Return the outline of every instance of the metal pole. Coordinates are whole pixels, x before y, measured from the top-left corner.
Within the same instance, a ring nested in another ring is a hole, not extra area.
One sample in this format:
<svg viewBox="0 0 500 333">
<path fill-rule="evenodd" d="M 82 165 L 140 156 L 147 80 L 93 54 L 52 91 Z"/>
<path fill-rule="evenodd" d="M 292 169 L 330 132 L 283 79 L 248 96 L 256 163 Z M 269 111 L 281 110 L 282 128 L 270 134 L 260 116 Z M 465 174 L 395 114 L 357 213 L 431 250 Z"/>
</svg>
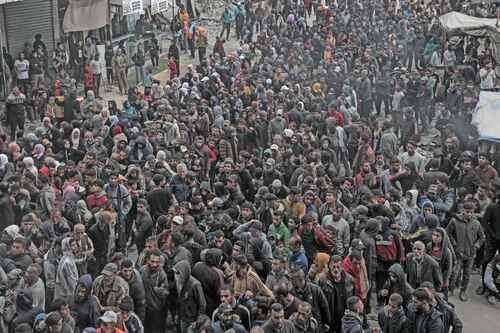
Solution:
<svg viewBox="0 0 500 333">
<path fill-rule="evenodd" d="M 0 45 L 1 59 L 0 63 L 2 67 L 2 72 L 3 86 L 2 88 L 5 99 L 7 96 L 7 85 L 5 69 L 6 70 L 4 55 L 3 52 L 3 39 L 2 35 L 3 27 L 0 27 Z"/>
</svg>

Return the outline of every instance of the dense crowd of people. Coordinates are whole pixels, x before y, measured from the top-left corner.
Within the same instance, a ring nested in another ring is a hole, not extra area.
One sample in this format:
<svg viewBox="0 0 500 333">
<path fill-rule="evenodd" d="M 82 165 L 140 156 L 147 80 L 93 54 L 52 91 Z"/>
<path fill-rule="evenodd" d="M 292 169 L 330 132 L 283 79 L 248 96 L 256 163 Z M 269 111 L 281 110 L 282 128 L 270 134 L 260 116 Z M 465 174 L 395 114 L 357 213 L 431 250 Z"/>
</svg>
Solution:
<svg viewBox="0 0 500 333">
<path fill-rule="evenodd" d="M 6 101 L 7 130 L 0 137 L 0 332 L 97 333 L 231 332 L 432 333 L 462 332 L 463 325 L 450 299 L 467 303 L 471 292 L 482 293 L 490 304 L 496 304 L 500 296 L 500 183 L 498 177 L 499 155 L 494 146 L 480 145 L 470 119 L 480 91 L 496 88 L 495 62 L 491 42 L 487 38 L 444 36 L 437 17 L 451 10 L 462 10 L 459 1 L 424 2 L 410 1 L 274 1 L 230 5 L 222 14 L 221 31 L 212 52 L 207 51 L 207 30 L 191 23 L 183 7 L 176 18 L 180 32 L 168 51 L 170 78 L 165 85 L 154 79 L 141 47 L 134 56 L 137 86 L 128 87 L 127 73 L 130 66 L 125 49 L 106 46 L 106 69 L 97 66 L 98 55 L 90 37 L 78 54 L 80 62 L 69 64 L 62 43 L 52 58 L 56 74 L 52 84 L 47 85 L 45 46 L 38 36 L 31 48 L 12 63 L 13 87 Z M 128 96 L 122 106 L 100 97 L 99 83 L 104 73 Z M 199 59 L 181 72 L 179 46 Z M 471 291 L 470 281 L 474 269 L 481 274 L 482 287 Z M 224 53 L 224 42 L 235 37 L 240 45 L 234 52 Z M 84 82 L 85 97 L 77 97 L 76 82 Z M 35 130 L 25 130 L 27 116 Z"/>
</svg>

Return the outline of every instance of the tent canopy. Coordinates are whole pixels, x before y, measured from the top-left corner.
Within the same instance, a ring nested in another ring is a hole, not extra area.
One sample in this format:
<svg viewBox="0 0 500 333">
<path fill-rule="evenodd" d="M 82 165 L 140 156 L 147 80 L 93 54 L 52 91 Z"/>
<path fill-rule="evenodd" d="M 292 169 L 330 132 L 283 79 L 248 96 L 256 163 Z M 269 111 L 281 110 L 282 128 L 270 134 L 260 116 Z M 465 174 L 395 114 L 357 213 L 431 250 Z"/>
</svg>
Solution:
<svg viewBox="0 0 500 333">
<path fill-rule="evenodd" d="M 449 12 L 449 13 L 442 15 L 439 19 L 442 26 L 447 33 L 460 33 L 478 37 L 484 37 L 489 36 L 491 40 L 495 58 L 499 63 L 500 57 L 500 23 L 497 27 L 497 18 L 480 18 L 467 15 L 457 12 Z M 497 71 L 498 73 L 498 66 Z"/>
<path fill-rule="evenodd" d="M 442 15 L 439 19 L 442 25 L 447 32 L 458 32 L 469 33 L 476 36 L 476 33 L 484 34 L 487 32 L 483 30 L 485 30 L 500 33 L 500 29 L 496 26 L 497 22 L 496 18 L 480 18 L 467 15 L 457 12 L 452 11 L 446 14 Z"/>
</svg>

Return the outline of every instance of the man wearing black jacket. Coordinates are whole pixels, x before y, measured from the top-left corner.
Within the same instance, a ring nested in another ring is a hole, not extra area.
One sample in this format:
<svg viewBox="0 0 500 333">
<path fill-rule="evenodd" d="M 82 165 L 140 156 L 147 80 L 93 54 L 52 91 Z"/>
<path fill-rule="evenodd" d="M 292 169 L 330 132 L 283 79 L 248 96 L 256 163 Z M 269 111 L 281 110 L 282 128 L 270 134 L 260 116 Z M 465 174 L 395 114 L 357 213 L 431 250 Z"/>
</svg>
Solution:
<svg viewBox="0 0 500 333">
<path fill-rule="evenodd" d="M 486 237 L 485 248 L 485 252 L 483 260 L 482 271 L 482 277 L 486 269 L 487 264 L 492 260 L 495 255 L 497 251 L 500 251 L 500 186 L 500 181 L 498 178 L 495 183 L 496 191 L 496 201 L 492 203 L 487 207 L 482 220 L 482 224 Z M 481 294 L 484 293 L 484 288 L 480 288 L 477 293 Z"/>
<path fill-rule="evenodd" d="M 293 287 L 291 293 L 295 296 L 303 301 L 308 302 L 312 307 L 312 315 L 317 320 L 320 325 L 328 326 L 331 322 L 329 304 L 322 290 L 318 285 L 305 280 L 305 272 L 299 267 L 292 267 L 289 274 Z"/>
<path fill-rule="evenodd" d="M 341 320 L 346 309 L 346 302 L 348 298 L 354 295 L 354 280 L 352 276 L 342 270 L 342 257 L 335 255 L 330 258 L 327 271 L 319 274 L 317 282 L 325 295 L 329 305 L 331 320 L 329 324 L 332 333 L 341 333 Z"/>
<path fill-rule="evenodd" d="M 409 321 L 411 324 L 410 332 L 417 333 L 444 333 L 443 314 L 436 309 L 432 304 L 432 299 L 430 294 L 426 288 L 419 288 L 413 293 L 414 302 L 409 305 L 407 309 L 407 314 Z"/>
<path fill-rule="evenodd" d="M 388 304 L 381 309 L 378 314 L 378 321 L 382 332 L 387 333 L 408 333 L 410 324 L 405 314 L 402 306 L 403 300 L 400 294 L 394 293 L 389 298 Z"/>
<path fill-rule="evenodd" d="M 120 269 L 120 275 L 127 283 L 129 287 L 129 294 L 133 301 L 134 305 L 134 311 L 143 323 L 145 319 L 146 306 L 146 302 L 144 286 L 140 273 L 134 268 L 133 263 L 128 257 L 121 262 Z"/>
<path fill-rule="evenodd" d="M 166 298 L 168 294 L 168 283 L 167 276 L 161 265 L 161 254 L 159 250 L 155 249 L 150 252 L 147 264 L 142 267 L 140 271 L 144 285 L 146 300 L 146 314 L 144 323 L 145 325 L 145 332 L 157 333 L 161 333 L 165 332 L 165 320 L 166 316 L 165 305 Z"/>
<path fill-rule="evenodd" d="M 146 198 L 150 209 L 150 214 L 154 221 L 161 215 L 167 215 L 170 206 L 172 202 L 171 194 L 165 188 L 166 181 L 164 175 L 157 174 L 153 176 L 152 180 L 154 184 L 154 188 L 148 193 Z"/>
<path fill-rule="evenodd" d="M 453 305 L 452 305 L 445 300 L 441 294 L 437 293 L 432 283 L 427 281 L 422 283 L 422 287 L 428 290 L 431 298 L 432 306 L 442 313 L 443 317 L 442 317 L 444 328 L 445 328 L 443 332 L 450 332 L 451 327 L 451 333 L 461 333 L 463 329 L 463 324 L 456 312 Z"/>
</svg>

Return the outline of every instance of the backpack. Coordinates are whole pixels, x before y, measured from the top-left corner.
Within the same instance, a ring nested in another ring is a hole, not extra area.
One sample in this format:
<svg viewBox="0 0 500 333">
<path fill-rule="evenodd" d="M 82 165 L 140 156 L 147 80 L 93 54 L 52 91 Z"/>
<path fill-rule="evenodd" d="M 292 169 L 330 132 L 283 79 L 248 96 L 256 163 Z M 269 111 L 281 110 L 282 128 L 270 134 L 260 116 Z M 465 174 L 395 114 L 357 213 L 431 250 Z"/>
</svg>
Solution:
<svg viewBox="0 0 500 333">
<path fill-rule="evenodd" d="M 378 259 L 384 262 L 394 262 L 398 260 L 398 250 L 397 246 L 396 241 L 392 235 L 386 240 L 379 236 L 376 239 L 376 254 Z"/>
</svg>

